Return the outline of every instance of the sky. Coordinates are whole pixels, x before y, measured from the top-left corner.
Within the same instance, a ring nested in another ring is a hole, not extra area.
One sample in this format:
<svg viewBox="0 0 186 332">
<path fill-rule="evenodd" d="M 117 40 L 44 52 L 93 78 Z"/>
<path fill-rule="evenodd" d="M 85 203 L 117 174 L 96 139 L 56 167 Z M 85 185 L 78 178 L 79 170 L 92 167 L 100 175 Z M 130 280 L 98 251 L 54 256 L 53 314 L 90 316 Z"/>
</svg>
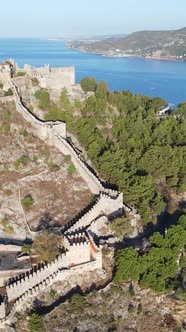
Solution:
<svg viewBox="0 0 186 332">
<path fill-rule="evenodd" d="M 140 30 L 177 29 L 186 26 L 186 0 L 6 0 L 8 1 L 0 0 L 0 37 L 52 37 L 56 38 L 63 37 L 90 36 L 113 34 L 120 34 L 129 33 Z"/>
</svg>

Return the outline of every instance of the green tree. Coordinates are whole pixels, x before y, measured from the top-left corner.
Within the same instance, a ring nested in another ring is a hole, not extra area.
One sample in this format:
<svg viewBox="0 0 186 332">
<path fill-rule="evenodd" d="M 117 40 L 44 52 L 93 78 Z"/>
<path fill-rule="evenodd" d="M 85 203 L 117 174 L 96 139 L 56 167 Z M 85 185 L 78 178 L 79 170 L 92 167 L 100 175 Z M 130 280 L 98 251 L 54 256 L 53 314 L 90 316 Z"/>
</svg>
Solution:
<svg viewBox="0 0 186 332">
<path fill-rule="evenodd" d="M 80 82 L 81 86 L 81 88 L 84 89 L 82 90 L 86 92 L 91 91 L 95 91 L 96 89 L 97 84 L 95 78 L 93 77 L 86 77 L 82 78 Z"/>
<path fill-rule="evenodd" d="M 184 214 L 180 216 L 178 220 L 178 226 L 179 224 L 182 228 L 183 227 L 184 230 L 186 230 L 186 214 Z"/>
<path fill-rule="evenodd" d="M 108 87 L 106 82 L 104 81 L 100 81 L 97 86 L 96 89 L 95 93 L 97 98 L 105 98 L 107 96 L 108 92 Z"/>
<path fill-rule="evenodd" d="M 37 100 L 38 98 L 39 106 L 42 109 L 44 109 L 48 108 L 50 104 L 50 100 L 48 91 L 44 89 L 39 89 L 41 90 L 37 90 L 34 95 Z"/>
<path fill-rule="evenodd" d="M 128 248 L 126 249 L 117 251 L 115 261 L 116 271 L 114 279 L 117 282 L 119 282 L 131 280 L 137 280 L 139 279 L 140 269 L 140 264 L 138 258 L 138 254 L 136 250 L 132 248 Z"/>
<path fill-rule="evenodd" d="M 28 324 L 27 324 L 30 331 L 33 332 L 44 332 L 45 330 L 43 317 L 39 315 L 36 313 L 32 313 L 30 317 L 29 316 Z"/>
<path fill-rule="evenodd" d="M 38 255 L 38 261 L 45 261 L 50 262 L 56 258 L 60 253 L 59 244 L 61 239 L 57 236 L 53 234 L 49 234 L 48 232 L 44 231 L 36 237 L 34 239 L 32 246 L 32 251 L 36 254 Z"/>
</svg>

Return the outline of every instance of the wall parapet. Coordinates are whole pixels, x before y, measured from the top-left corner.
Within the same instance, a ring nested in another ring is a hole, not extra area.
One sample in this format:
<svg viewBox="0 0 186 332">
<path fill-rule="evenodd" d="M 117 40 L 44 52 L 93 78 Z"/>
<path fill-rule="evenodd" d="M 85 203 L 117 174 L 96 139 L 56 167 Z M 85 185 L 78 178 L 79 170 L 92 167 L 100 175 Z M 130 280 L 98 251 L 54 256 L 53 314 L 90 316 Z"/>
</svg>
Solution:
<svg viewBox="0 0 186 332">
<path fill-rule="evenodd" d="M 34 129 L 34 133 L 51 145 L 55 146 L 66 155 L 70 155 L 73 163 L 82 177 L 86 182 L 93 193 L 97 195 L 95 200 L 75 218 L 61 228 L 61 234 L 63 232 L 67 251 L 58 257 L 53 261 L 37 267 L 26 273 L 15 278 L 10 279 L 6 287 L 8 301 L 15 301 L 7 317 L 5 311 L 5 303 L 0 304 L 0 323 L 11 320 L 16 311 L 21 309 L 23 305 L 29 298 L 34 296 L 57 280 L 63 280 L 68 277 L 76 271 L 82 272 L 97 269 L 102 269 L 102 251 L 95 243 L 93 238 L 87 229 L 91 224 L 96 222 L 100 218 L 104 219 L 112 215 L 118 214 L 123 208 L 123 194 L 110 188 L 99 178 L 95 172 L 80 156 L 74 146 L 67 141 L 66 136 L 66 124 L 59 121 L 55 122 L 50 121 L 46 122 L 40 119 L 28 110 L 22 101 L 21 93 L 12 80 L 10 80 L 10 84 L 15 94 L 15 100 L 18 112 L 22 114 L 26 121 L 30 122 Z"/>
</svg>

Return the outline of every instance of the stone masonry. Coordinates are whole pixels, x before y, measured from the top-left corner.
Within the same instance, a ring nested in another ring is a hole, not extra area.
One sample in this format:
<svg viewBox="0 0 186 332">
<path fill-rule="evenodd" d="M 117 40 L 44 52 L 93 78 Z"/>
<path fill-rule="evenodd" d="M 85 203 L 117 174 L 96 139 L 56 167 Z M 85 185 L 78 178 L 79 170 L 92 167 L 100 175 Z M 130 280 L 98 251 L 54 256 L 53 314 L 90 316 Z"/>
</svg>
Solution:
<svg viewBox="0 0 186 332">
<path fill-rule="evenodd" d="M 88 185 L 92 193 L 97 195 L 97 200 L 79 214 L 79 216 L 62 227 L 61 232 L 64 236 L 64 240 L 65 252 L 50 263 L 42 266 L 38 266 L 26 273 L 9 280 L 6 285 L 6 296 L 2 300 L 0 304 L 0 322 L 1 326 L 11 322 L 12 318 L 16 311 L 23 310 L 27 300 L 35 296 L 42 290 L 51 285 L 55 282 L 64 280 L 75 273 L 80 275 L 85 271 L 89 271 L 102 269 L 102 249 L 96 245 L 92 236 L 98 228 L 96 225 L 99 221 L 104 222 L 110 217 L 116 216 L 122 213 L 123 209 L 123 194 L 114 190 L 108 189 L 105 184 L 96 174 L 80 157 L 76 150 L 75 146 L 70 144 L 66 139 L 66 124 L 61 122 L 46 122 L 41 120 L 30 112 L 23 104 L 21 94 L 10 75 L 7 82 L 13 91 L 17 110 L 32 126 L 33 133 L 49 144 L 57 147 L 64 155 L 70 155 L 76 169 Z M 57 69 L 53 71 L 47 66 L 44 67 L 43 71 L 35 69 L 29 66 L 25 66 L 24 69 L 28 75 L 49 75 L 53 75 Z M 7 311 L 7 302 L 12 304 L 9 311 Z M 71 77 L 71 82 L 73 82 L 73 77 Z"/>
</svg>

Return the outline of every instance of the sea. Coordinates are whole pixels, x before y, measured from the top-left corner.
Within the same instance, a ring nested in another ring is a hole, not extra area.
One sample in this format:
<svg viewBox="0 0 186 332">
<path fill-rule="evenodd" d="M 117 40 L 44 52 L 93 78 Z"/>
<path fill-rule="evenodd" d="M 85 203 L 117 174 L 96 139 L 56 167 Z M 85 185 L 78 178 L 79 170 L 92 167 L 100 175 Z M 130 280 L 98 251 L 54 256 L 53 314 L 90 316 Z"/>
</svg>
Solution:
<svg viewBox="0 0 186 332">
<path fill-rule="evenodd" d="M 153 97 L 159 96 L 166 100 L 166 103 L 172 104 L 175 108 L 180 102 L 186 102 L 186 62 L 173 61 L 153 60 L 141 58 L 108 57 L 95 54 L 82 53 L 79 50 L 67 48 L 65 42 L 60 40 L 34 39 L 22 39 L 0 38 L 0 62 L 13 57 L 21 68 L 24 64 L 29 64 L 38 67 L 48 64 L 53 67 L 68 66 L 75 66 L 76 76 L 76 83 L 79 83 L 82 78 L 86 76 L 94 76 L 97 81 L 104 80 L 106 81 L 110 90 L 129 90 L 134 94 L 139 93 L 143 95 L 147 95 Z"/>
</svg>

